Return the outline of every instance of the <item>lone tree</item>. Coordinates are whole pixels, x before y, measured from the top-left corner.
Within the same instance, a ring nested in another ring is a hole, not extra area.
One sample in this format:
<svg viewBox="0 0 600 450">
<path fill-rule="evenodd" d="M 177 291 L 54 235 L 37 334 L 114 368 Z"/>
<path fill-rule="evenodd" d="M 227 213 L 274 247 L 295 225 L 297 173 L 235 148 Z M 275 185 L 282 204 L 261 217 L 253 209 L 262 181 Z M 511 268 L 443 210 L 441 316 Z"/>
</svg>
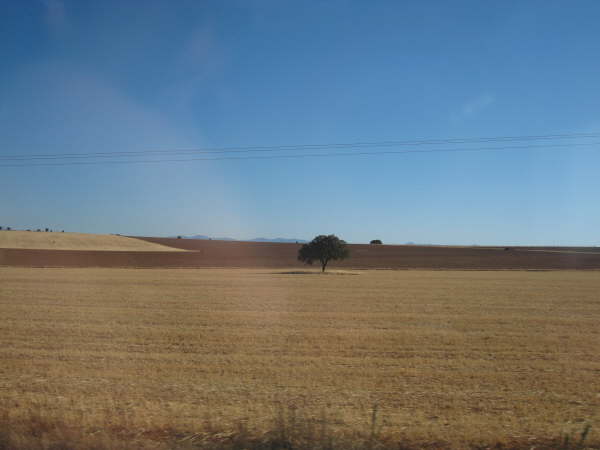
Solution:
<svg viewBox="0 0 600 450">
<path fill-rule="evenodd" d="M 322 272 L 324 272 L 329 261 L 332 260 L 341 260 L 346 258 L 350 255 L 345 241 L 341 240 L 336 235 L 319 235 L 313 239 L 310 243 L 305 244 L 299 249 L 298 256 L 298 260 L 312 265 L 313 261 L 319 261 L 321 264 Z"/>
<path fill-rule="evenodd" d="M 381 245 L 382 243 L 382 241 L 378 239 L 374 239 L 376 240 L 372 240 L 371 239 L 370 244 L 374 244 Z"/>
</svg>

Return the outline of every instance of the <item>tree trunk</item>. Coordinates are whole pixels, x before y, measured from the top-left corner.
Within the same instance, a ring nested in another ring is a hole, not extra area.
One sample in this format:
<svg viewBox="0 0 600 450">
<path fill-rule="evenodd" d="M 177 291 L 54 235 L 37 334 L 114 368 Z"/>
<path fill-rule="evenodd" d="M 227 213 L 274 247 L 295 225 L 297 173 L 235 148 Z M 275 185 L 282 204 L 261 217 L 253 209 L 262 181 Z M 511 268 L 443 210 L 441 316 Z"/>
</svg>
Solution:
<svg viewBox="0 0 600 450">
<path fill-rule="evenodd" d="M 325 261 L 321 261 L 322 265 L 322 273 L 324 273 L 328 262 L 326 259 Z"/>
</svg>

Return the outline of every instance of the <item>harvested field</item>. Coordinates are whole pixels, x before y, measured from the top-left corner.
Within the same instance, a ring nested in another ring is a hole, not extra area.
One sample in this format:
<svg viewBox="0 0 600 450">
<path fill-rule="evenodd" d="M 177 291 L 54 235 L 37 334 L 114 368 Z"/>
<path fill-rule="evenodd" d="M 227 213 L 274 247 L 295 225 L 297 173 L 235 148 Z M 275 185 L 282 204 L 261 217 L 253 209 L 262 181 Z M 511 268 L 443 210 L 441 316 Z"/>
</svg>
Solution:
<svg viewBox="0 0 600 450">
<path fill-rule="evenodd" d="M 600 278 L 596 272 L 456 271 L 344 271 L 323 275 L 293 268 L 283 270 L 233 269 L 178 270 L 0 268 L 0 421 L 6 442 L 19 444 L 18 448 L 171 448 L 196 445 L 211 448 L 232 443 L 232 439 L 287 439 L 307 435 L 342 449 L 345 435 L 369 448 L 462 448 L 500 444 L 510 448 L 556 448 L 567 433 L 576 438 L 588 423 L 592 425 L 586 444 L 600 446 L 600 365 Z"/>
<path fill-rule="evenodd" d="M 20 250 L 0 249 L 0 265 L 27 267 L 111 267 L 172 268 L 215 267 L 272 268 L 306 267 L 296 260 L 300 244 L 196 240 L 156 238 L 135 239 L 148 245 L 154 244 L 187 250 L 187 252 L 119 252 Z M 345 261 L 331 263 L 331 267 L 347 269 L 458 269 L 481 270 L 508 269 L 600 269 L 600 252 L 593 248 L 565 249 L 524 248 L 516 247 L 506 250 L 502 247 L 470 247 L 371 245 L 350 245 L 351 257 Z"/>
<path fill-rule="evenodd" d="M 182 251 L 181 249 L 177 249 L 159 244 L 123 236 L 113 235 L 105 235 L 64 232 L 40 232 L 14 231 L 8 231 L 0 230 L 0 249 L 31 249 L 64 250 L 105 251 L 151 251 L 155 252 L 170 251 Z"/>
</svg>

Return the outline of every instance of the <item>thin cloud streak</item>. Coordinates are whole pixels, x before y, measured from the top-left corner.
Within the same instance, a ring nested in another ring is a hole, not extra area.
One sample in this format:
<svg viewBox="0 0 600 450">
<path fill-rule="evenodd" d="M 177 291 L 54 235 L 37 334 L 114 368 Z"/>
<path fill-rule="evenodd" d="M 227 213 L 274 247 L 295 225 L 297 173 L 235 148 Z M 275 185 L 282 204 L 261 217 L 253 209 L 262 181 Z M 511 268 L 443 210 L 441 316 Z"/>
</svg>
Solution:
<svg viewBox="0 0 600 450">
<path fill-rule="evenodd" d="M 461 117 L 469 117 L 480 113 L 487 108 L 492 105 L 495 101 L 495 96 L 489 93 L 485 93 L 471 100 L 464 105 L 461 109 Z"/>
<path fill-rule="evenodd" d="M 51 32 L 55 33 L 59 33 L 65 30 L 68 24 L 67 13 L 65 5 L 62 0 L 42 0 L 43 7 L 45 8 L 44 17 L 47 25 Z"/>
</svg>

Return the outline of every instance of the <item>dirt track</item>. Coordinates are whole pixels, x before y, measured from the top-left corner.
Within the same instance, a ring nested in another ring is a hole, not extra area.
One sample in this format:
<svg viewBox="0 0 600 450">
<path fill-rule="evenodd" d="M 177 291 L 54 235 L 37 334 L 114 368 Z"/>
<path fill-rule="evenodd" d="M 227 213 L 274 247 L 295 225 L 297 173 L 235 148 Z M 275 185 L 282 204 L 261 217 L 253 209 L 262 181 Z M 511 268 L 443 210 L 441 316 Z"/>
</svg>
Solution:
<svg viewBox="0 0 600 450">
<path fill-rule="evenodd" d="M 0 265 L 27 267 L 141 267 L 148 268 L 171 267 L 233 267 L 260 268 L 303 267 L 296 259 L 299 244 L 190 240 L 162 238 L 142 238 L 148 241 L 192 251 L 186 252 L 79 251 L 40 250 L 24 249 L 0 249 Z M 503 248 L 485 247 L 467 247 L 368 245 L 350 245 L 351 258 L 346 261 L 330 263 L 331 268 L 400 269 L 419 268 L 438 269 L 600 269 L 600 254 L 593 253 L 592 249 L 580 249 L 571 253 L 566 250 L 559 252 L 553 249 L 534 248 L 514 248 L 507 251 Z"/>
</svg>

